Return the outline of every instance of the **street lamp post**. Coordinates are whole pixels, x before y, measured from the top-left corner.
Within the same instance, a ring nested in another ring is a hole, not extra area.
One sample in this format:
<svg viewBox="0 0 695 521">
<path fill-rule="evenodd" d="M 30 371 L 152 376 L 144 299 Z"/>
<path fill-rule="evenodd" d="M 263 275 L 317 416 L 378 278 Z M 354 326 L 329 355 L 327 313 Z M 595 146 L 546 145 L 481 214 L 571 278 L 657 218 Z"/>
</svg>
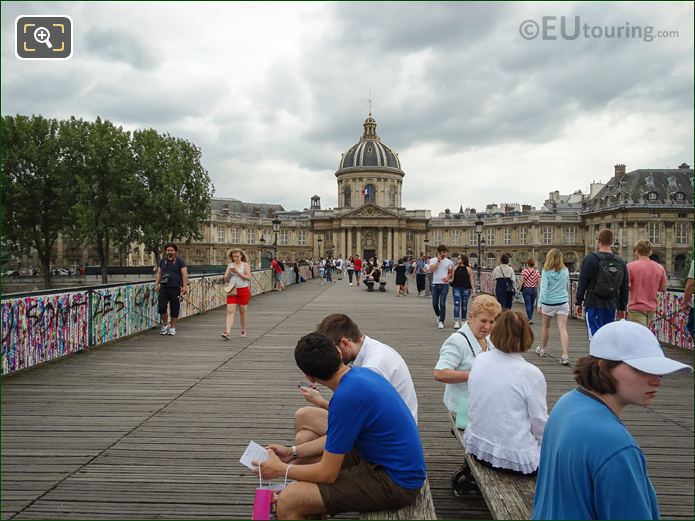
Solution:
<svg viewBox="0 0 695 521">
<path fill-rule="evenodd" d="M 481 287 L 481 265 L 482 259 L 481 240 L 481 236 L 483 229 L 484 222 L 481 220 L 475 221 L 475 233 L 477 234 L 478 250 L 478 260 L 477 264 L 478 278 L 477 290 L 480 291 Z"/>
<path fill-rule="evenodd" d="M 272 229 L 274 233 L 274 241 L 273 246 L 274 258 L 277 259 L 277 253 L 278 245 L 277 243 L 278 239 L 278 235 L 280 228 L 281 223 L 280 219 L 276 218 L 272 220 Z"/>
<path fill-rule="evenodd" d="M 427 237 L 424 239 L 425 255 L 426 256 L 428 255 L 428 251 L 429 239 Z"/>
<path fill-rule="evenodd" d="M 322 257 L 322 242 L 323 242 L 321 237 L 319 237 L 318 240 L 318 249 L 319 249 L 318 253 L 319 257 Z"/>
</svg>

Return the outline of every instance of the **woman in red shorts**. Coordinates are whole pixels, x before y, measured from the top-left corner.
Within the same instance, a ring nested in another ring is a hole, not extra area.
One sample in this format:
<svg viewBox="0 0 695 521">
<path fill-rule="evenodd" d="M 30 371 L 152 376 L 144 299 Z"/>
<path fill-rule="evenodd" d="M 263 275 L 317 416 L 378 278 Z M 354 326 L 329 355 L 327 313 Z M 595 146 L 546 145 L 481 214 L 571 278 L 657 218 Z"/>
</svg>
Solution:
<svg viewBox="0 0 695 521">
<path fill-rule="evenodd" d="M 228 286 L 233 286 L 234 290 L 226 298 L 227 305 L 226 326 L 224 333 L 221 335 L 225 340 L 229 340 L 230 334 L 234 321 L 237 305 L 239 306 L 239 310 L 241 325 L 241 337 L 246 337 L 246 330 L 247 310 L 250 299 L 250 294 L 249 281 L 251 277 L 251 270 L 244 252 L 240 249 L 235 248 L 228 251 L 228 258 L 231 261 L 225 273 L 224 278 Z"/>
</svg>

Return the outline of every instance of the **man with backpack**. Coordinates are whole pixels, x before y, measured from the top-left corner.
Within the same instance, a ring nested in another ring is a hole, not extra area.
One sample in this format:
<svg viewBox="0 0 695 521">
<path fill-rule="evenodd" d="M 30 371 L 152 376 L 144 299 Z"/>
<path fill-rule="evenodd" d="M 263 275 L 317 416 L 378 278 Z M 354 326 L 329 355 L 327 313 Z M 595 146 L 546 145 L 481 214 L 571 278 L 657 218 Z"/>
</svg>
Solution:
<svg viewBox="0 0 695 521">
<path fill-rule="evenodd" d="M 583 305 L 585 309 L 585 317 L 589 339 L 602 326 L 616 320 L 616 311 L 618 319 L 625 318 L 628 300 L 629 282 L 627 267 L 624 260 L 612 252 L 611 247 L 613 243 L 613 232 L 609 229 L 604 229 L 597 236 L 597 250 L 588 255 L 582 263 L 576 295 L 576 310 L 577 316 L 581 315 Z"/>
<path fill-rule="evenodd" d="M 274 290 L 277 291 L 284 291 L 284 284 L 282 279 L 282 275 L 285 269 L 282 261 L 277 258 L 273 258 L 271 262 L 271 268 L 273 269 L 275 285 Z"/>
</svg>

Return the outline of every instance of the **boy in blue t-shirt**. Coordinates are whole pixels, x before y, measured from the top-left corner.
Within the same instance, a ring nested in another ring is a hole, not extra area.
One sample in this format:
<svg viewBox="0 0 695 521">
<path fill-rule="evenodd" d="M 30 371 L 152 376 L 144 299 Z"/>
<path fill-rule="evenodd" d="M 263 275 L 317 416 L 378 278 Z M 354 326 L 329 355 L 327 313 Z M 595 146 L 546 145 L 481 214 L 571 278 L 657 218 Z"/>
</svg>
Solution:
<svg viewBox="0 0 695 521">
<path fill-rule="evenodd" d="M 278 517 L 282 519 L 298 519 L 315 518 L 320 515 L 354 511 L 371 511 L 403 507 L 415 501 L 426 477 L 424 457 L 417 426 L 411 412 L 391 384 L 379 374 L 366 368 L 355 367 L 351 368 L 343 364 L 339 351 L 327 336 L 317 333 L 312 333 L 301 338 L 295 349 L 295 360 L 310 382 L 317 382 L 331 389 L 334 393 L 329 405 L 327 437 L 322 457 L 317 463 L 294 465 L 288 462 L 305 455 L 297 454 L 278 456 L 271 445 L 268 459 L 260 464 L 262 476 L 267 479 L 287 476 L 296 481 L 283 490 L 278 499 Z"/>
</svg>

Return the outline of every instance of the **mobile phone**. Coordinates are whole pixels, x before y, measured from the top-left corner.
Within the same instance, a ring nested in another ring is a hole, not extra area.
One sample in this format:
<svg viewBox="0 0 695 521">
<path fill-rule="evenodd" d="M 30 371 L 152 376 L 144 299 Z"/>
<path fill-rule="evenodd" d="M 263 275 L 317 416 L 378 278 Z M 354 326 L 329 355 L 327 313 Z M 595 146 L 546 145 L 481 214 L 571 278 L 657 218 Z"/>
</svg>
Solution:
<svg viewBox="0 0 695 521">
<path fill-rule="evenodd" d="M 303 387 L 311 389 L 315 389 L 315 387 L 311 384 L 305 381 L 300 381 L 298 385 L 297 386 L 298 388 L 302 388 Z"/>
</svg>

